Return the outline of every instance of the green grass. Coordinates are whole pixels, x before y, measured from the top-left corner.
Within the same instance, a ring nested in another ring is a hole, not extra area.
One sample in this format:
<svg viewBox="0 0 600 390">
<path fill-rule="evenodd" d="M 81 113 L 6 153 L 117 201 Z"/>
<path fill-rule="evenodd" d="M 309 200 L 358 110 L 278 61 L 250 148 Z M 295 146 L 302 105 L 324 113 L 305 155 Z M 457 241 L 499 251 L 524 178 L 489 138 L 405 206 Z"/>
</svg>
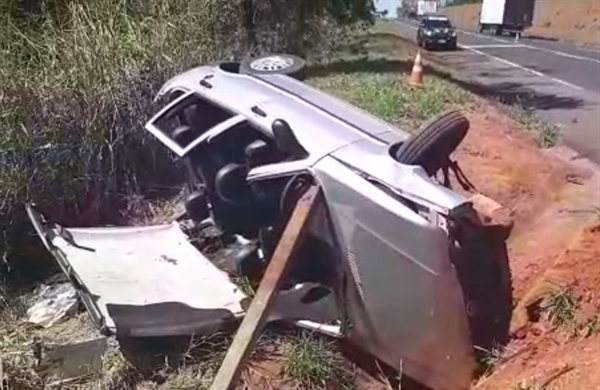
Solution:
<svg viewBox="0 0 600 390">
<path fill-rule="evenodd" d="M 579 307 L 579 304 L 571 289 L 565 288 L 567 289 L 559 289 L 551 293 L 546 299 L 543 305 L 543 309 L 547 318 L 553 325 L 561 328 L 572 329 L 575 325 L 577 318 L 576 318 Z"/>
<path fill-rule="evenodd" d="M 593 315 L 587 322 L 585 322 L 582 326 L 582 330 L 585 338 L 586 337 L 591 337 L 600 333 L 600 313 Z"/>
<path fill-rule="evenodd" d="M 499 345 L 489 349 L 485 349 L 477 347 L 475 347 L 476 351 L 476 355 L 477 361 L 479 367 L 479 371 L 484 375 L 488 374 L 493 371 L 496 366 L 498 366 L 507 355 L 509 351 L 504 347 Z"/>
<path fill-rule="evenodd" d="M 540 147 L 547 148 L 555 146 L 558 141 L 560 134 L 560 128 L 556 125 L 545 121 L 541 119 L 534 113 L 530 110 L 526 108 L 518 102 L 509 108 L 509 112 L 512 118 L 516 120 L 520 124 L 527 130 L 537 133 L 537 141 Z"/>
<path fill-rule="evenodd" d="M 310 84 L 349 102 L 386 121 L 407 126 L 406 130 L 413 132 L 424 122 L 448 109 L 455 108 L 461 108 L 470 103 L 469 95 L 454 84 L 435 76 L 426 76 L 424 88 L 413 88 L 408 85 L 405 74 L 399 68 L 397 72 L 371 72 L 366 69 L 357 71 L 345 72 L 342 65 L 339 73 L 321 77 L 314 77 L 309 80 Z M 353 65 L 348 63 L 349 68 Z"/>
<path fill-rule="evenodd" d="M 354 374 L 349 365 L 337 351 L 337 347 L 334 341 L 302 331 L 283 334 L 273 334 L 268 331 L 259 340 L 250 359 L 249 367 L 259 364 L 268 356 L 282 356 L 281 364 L 282 378 L 267 378 L 271 381 L 282 380 L 293 388 L 316 390 L 335 388 L 340 390 L 355 389 Z M 89 385 L 89 389 L 115 390 L 120 389 L 153 390 L 209 390 L 232 340 L 230 336 L 217 335 L 191 341 L 188 350 L 184 352 L 181 364 L 172 368 L 167 360 L 162 368 L 154 373 L 153 378 L 143 378 L 137 370 L 130 365 L 120 352 L 114 350 L 103 359 L 104 371 L 102 377 Z M 250 369 L 245 373 L 255 375 L 262 375 L 259 371 Z M 245 375 L 242 375 L 242 388 L 245 381 Z"/>
<path fill-rule="evenodd" d="M 293 384 L 296 388 L 316 390 L 334 388 L 342 390 L 355 388 L 354 373 L 347 368 L 347 364 L 336 350 L 336 346 L 334 342 L 323 337 L 317 337 L 306 331 L 299 335 L 286 341 L 284 348 L 286 358 L 283 367 L 283 374 L 285 379 Z"/>
<path fill-rule="evenodd" d="M 152 101 L 161 84 L 176 74 L 211 60 L 239 58 L 246 53 L 247 39 L 241 19 L 240 7 L 234 2 L 195 0 L 65 0 L 45 1 L 41 9 L 32 13 L 24 12 L 22 0 L 2 0 L 0 4 L 0 180 L 2 184 L 0 208 L 0 255 L 8 261 L 10 268 L 0 262 L 0 278 L 8 270 L 14 278 L 19 267 L 27 277 L 35 267 L 29 259 L 38 259 L 41 255 L 30 253 L 36 242 L 25 238 L 31 234 L 29 221 L 23 214 L 23 203 L 31 201 L 64 225 L 122 224 L 128 219 L 121 214 L 131 208 L 132 198 L 154 199 L 179 183 L 179 165 L 166 149 L 144 131 L 143 125 L 160 107 Z M 298 1 L 287 8 L 285 30 L 282 34 L 284 48 L 301 52 L 311 59 L 334 52 L 339 44 L 354 33 L 356 25 L 343 26 L 326 16 L 308 18 L 301 32 L 296 22 Z M 252 50 L 268 50 L 270 30 L 268 1 L 255 10 L 257 45 Z"/>
</svg>

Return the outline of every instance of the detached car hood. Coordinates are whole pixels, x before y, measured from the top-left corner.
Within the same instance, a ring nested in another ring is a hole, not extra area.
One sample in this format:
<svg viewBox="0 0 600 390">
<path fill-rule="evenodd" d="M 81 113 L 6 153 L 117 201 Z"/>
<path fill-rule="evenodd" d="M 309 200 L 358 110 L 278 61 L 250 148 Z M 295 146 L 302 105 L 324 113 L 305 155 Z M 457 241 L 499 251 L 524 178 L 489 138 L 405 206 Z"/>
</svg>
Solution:
<svg viewBox="0 0 600 390">
<path fill-rule="evenodd" d="M 38 212 L 28 206 L 28 212 L 34 226 L 47 249 L 54 255 L 63 270 L 78 289 L 84 304 L 103 333 L 134 337 L 163 336 L 203 333 L 243 315 L 242 302 L 246 297 L 232 282 L 192 245 L 176 223 L 147 227 L 120 227 L 69 229 L 47 226 Z"/>
<path fill-rule="evenodd" d="M 54 257 L 77 291 L 90 316 L 103 334 L 125 337 L 162 337 L 212 334 L 240 320 L 244 315 L 250 299 L 228 276 L 190 242 L 190 238 L 183 232 L 178 222 L 163 225 L 139 227 L 66 228 L 56 225 L 50 226 L 33 206 L 27 205 L 27 212 L 37 233 L 45 246 Z M 269 321 L 286 320 L 308 329 L 315 330 L 337 337 L 339 327 L 326 325 L 335 319 L 335 302 L 329 298 L 307 303 L 302 298 L 319 284 L 304 283 L 279 294 L 269 315 Z"/>
</svg>

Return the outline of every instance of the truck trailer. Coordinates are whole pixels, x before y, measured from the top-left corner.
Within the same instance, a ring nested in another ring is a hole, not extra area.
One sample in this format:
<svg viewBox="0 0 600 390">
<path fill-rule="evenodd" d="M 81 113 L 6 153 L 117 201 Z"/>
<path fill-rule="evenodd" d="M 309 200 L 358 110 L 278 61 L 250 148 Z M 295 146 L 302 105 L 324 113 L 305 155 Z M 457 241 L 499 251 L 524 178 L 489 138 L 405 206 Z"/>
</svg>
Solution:
<svg viewBox="0 0 600 390">
<path fill-rule="evenodd" d="M 479 28 L 479 32 L 491 32 L 497 35 L 501 35 L 505 31 L 520 33 L 525 29 L 532 26 L 535 4 L 535 0 L 484 0 L 482 5 L 480 17 Z"/>
<path fill-rule="evenodd" d="M 437 13 L 438 11 L 438 0 L 418 0 L 417 3 L 417 17 L 420 19 L 428 15 L 433 15 Z"/>
</svg>

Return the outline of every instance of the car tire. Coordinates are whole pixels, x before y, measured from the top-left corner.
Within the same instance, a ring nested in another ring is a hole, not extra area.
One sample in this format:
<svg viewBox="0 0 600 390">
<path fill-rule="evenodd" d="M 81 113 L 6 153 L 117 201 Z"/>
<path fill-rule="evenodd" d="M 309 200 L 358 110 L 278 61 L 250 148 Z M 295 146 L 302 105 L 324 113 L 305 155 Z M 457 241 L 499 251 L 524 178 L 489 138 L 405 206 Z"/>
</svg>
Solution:
<svg viewBox="0 0 600 390">
<path fill-rule="evenodd" d="M 259 75 L 266 75 L 279 74 L 286 75 L 299 80 L 305 79 L 305 75 L 306 61 L 297 56 L 288 54 L 269 54 L 256 57 L 243 59 L 240 65 L 240 73 L 244 74 Z"/>
<path fill-rule="evenodd" d="M 429 176 L 433 176 L 448 163 L 451 153 L 455 150 L 465 137 L 470 126 L 468 119 L 458 111 L 450 111 L 435 118 L 423 126 L 421 132 L 403 143 L 399 148 L 395 156 L 395 160 L 402 164 L 411 165 L 417 165 L 423 167 L 426 172 Z"/>
</svg>

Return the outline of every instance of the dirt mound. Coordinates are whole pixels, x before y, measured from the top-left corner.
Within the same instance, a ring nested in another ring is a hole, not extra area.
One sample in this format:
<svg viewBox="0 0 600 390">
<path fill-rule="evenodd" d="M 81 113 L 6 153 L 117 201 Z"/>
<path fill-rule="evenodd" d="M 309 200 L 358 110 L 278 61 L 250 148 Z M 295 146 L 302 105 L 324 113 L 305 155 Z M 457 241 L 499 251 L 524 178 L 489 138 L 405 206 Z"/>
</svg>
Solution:
<svg viewBox="0 0 600 390">
<path fill-rule="evenodd" d="M 530 36 L 535 36 L 545 38 L 555 38 L 573 42 L 584 45 L 600 46 L 600 2 L 587 0 L 569 0 L 569 2 L 553 0 L 537 0 L 534 17 L 534 26 L 526 33 Z"/>
<path fill-rule="evenodd" d="M 466 114 L 471 123 L 470 131 L 455 156 L 466 176 L 475 188 L 472 192 L 480 193 L 496 201 L 509 210 L 517 230 L 525 228 L 541 209 L 553 202 L 561 188 L 568 184 L 568 178 L 576 174 L 573 169 L 564 162 L 550 155 L 537 147 L 533 134 L 523 132 L 517 123 L 492 106 L 484 106 L 477 110 Z M 458 186 L 454 185 L 455 189 L 460 190 Z"/>
<path fill-rule="evenodd" d="M 495 365 L 493 373 L 479 380 L 474 389 L 517 389 L 520 383 L 523 389 L 544 385 L 546 389 L 566 390 L 599 388 L 600 384 L 600 332 L 600 315 L 597 326 L 593 321 L 600 312 L 600 222 L 594 220 L 600 192 L 600 175 L 596 168 L 578 167 L 571 164 L 557 151 L 542 150 L 537 147 L 534 134 L 524 132 L 517 123 L 495 107 L 482 104 L 467 114 L 472 128 L 455 156 L 466 176 L 477 189 L 464 192 L 480 193 L 500 203 L 515 222 L 508 246 L 514 300 L 519 303 L 513 311 L 511 330 L 519 329 L 507 346 L 489 354 Z M 573 321 L 577 335 L 551 324 L 541 312 L 541 301 L 560 289 L 567 289 L 578 303 Z M 453 182 L 455 189 L 461 189 Z"/>
<path fill-rule="evenodd" d="M 597 222 L 591 226 L 584 229 L 573 245 L 568 248 L 557 260 L 551 272 L 553 277 L 559 280 L 565 285 L 572 286 L 581 297 L 584 304 L 590 305 L 597 309 L 600 309 L 600 221 Z"/>
<path fill-rule="evenodd" d="M 539 388 L 559 390 L 588 389 L 599 388 L 600 382 L 600 321 L 594 322 L 600 312 L 600 223 L 597 219 L 593 224 L 581 230 L 569 247 L 556 257 L 553 265 L 535 286 L 545 285 L 545 296 L 551 288 L 557 291 L 568 291 L 576 299 L 577 311 L 569 324 L 558 326 L 550 322 L 544 317 L 532 327 L 524 338 L 513 340 L 504 351 L 503 362 L 496 367 L 493 374 L 476 385 L 475 389 L 516 389 L 519 383 L 530 386 L 521 388 Z"/>
</svg>

